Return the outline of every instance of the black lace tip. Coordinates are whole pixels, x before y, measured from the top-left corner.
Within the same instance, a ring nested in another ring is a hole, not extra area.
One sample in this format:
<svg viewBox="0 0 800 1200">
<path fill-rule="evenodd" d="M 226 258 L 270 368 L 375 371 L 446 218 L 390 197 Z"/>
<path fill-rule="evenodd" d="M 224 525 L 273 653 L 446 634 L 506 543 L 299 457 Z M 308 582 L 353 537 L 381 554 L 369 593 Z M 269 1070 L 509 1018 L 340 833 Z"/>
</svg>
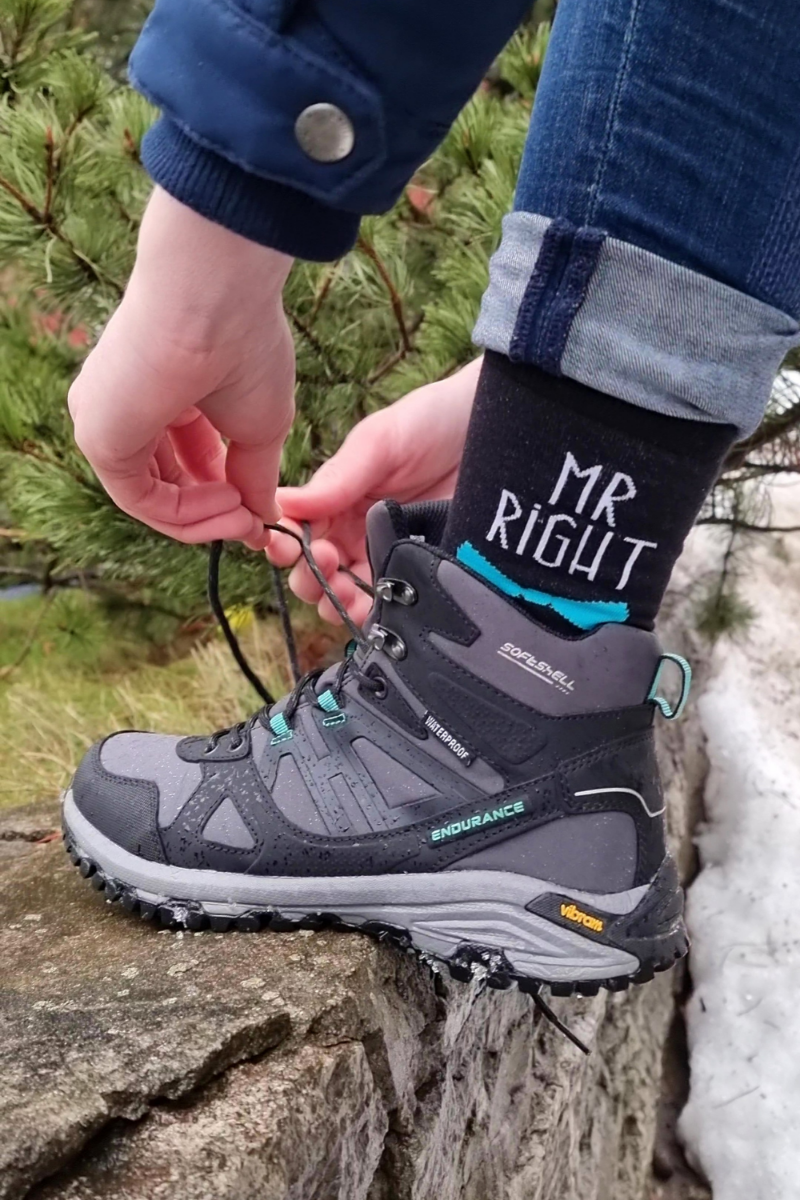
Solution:
<svg viewBox="0 0 800 1200">
<path fill-rule="evenodd" d="M 587 1056 L 590 1054 L 590 1050 L 583 1041 L 564 1024 L 541 995 L 540 989 L 532 993 L 532 998 L 536 1006 L 545 1018 Z"/>
</svg>

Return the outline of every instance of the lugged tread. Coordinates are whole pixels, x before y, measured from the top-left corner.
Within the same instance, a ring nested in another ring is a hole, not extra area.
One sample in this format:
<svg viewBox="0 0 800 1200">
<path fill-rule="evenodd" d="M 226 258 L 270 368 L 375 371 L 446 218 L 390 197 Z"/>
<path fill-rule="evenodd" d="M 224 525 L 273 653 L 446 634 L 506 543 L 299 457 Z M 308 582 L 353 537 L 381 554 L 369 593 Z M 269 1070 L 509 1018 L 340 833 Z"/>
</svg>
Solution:
<svg viewBox="0 0 800 1200">
<path fill-rule="evenodd" d="M 186 928 L 193 932 L 208 930 L 221 933 L 233 931 L 249 933 L 267 929 L 277 932 L 327 928 L 363 932 L 380 941 L 388 941 L 398 949 L 413 954 L 430 966 L 445 967 L 456 982 L 469 982 L 475 977 L 476 969 L 482 973 L 487 987 L 497 990 L 507 990 L 514 982 L 522 993 L 536 996 L 544 986 L 556 997 L 596 996 L 602 988 L 614 993 L 651 981 L 655 974 L 669 969 L 688 952 L 688 938 L 668 958 L 643 961 L 635 974 L 602 980 L 549 981 L 521 975 L 515 972 L 502 953 L 491 948 L 468 944 L 460 946 L 452 959 L 444 959 L 415 947 L 408 930 L 372 919 L 357 926 L 328 911 L 291 917 L 271 909 L 254 909 L 235 917 L 207 913 L 198 904 L 167 900 L 155 903 L 140 897 L 129 885 L 108 876 L 82 851 L 78 849 L 65 828 L 64 845 L 70 860 L 96 891 L 102 892 L 109 903 L 120 903 L 125 911 L 169 929 Z"/>
</svg>

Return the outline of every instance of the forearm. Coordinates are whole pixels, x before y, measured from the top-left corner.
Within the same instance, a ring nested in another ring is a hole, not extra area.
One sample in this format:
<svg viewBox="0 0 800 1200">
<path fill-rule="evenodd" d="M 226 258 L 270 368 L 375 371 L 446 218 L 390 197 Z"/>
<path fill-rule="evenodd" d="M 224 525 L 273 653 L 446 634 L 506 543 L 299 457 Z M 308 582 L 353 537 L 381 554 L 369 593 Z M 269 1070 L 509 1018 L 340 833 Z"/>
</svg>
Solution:
<svg viewBox="0 0 800 1200">
<path fill-rule="evenodd" d="M 249 5 L 247 11 L 231 0 L 158 0 L 131 59 L 131 81 L 163 110 L 164 118 L 145 139 L 143 161 L 155 180 L 180 201 L 252 240 L 306 259 L 328 259 L 344 253 L 356 239 L 360 215 L 389 209 L 416 168 L 434 149 L 525 11 L 526 0 L 500 0 L 492 6 L 476 0 L 442 0 L 433 5 L 417 0 L 323 0 L 300 6 L 281 0 Z"/>
</svg>

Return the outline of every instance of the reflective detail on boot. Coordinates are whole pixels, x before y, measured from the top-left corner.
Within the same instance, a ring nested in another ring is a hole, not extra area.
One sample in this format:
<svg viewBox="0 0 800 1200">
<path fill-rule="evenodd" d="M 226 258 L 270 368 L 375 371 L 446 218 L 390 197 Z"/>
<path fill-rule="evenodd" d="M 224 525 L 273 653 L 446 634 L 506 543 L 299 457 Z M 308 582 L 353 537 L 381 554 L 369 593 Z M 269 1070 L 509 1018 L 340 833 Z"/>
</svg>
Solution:
<svg viewBox="0 0 800 1200">
<path fill-rule="evenodd" d="M 606 794 L 620 793 L 632 796 L 639 801 L 648 817 L 655 818 L 662 815 L 665 811 L 666 807 L 665 803 L 662 803 L 661 807 L 654 811 L 650 809 L 645 799 L 638 791 L 625 787 L 608 787 L 604 788 L 581 790 L 574 793 L 575 797 L 581 797 Z"/>
<path fill-rule="evenodd" d="M 222 845 L 238 849 L 249 850 L 255 845 L 254 840 L 244 821 L 230 797 L 225 797 L 209 818 L 203 830 L 203 837 L 207 840 Z"/>
<path fill-rule="evenodd" d="M 449 871 L 494 869 L 508 871 L 595 893 L 617 892 L 631 887 L 636 873 L 637 857 L 637 838 L 635 824 L 630 814 L 619 812 L 603 812 L 564 817 L 474 853 L 447 868 Z"/>
<path fill-rule="evenodd" d="M 352 743 L 352 748 L 368 772 L 370 777 L 385 801 L 391 807 L 400 806 L 413 803 L 435 795 L 437 791 L 421 777 L 399 763 L 394 758 L 368 739 L 363 737 L 355 739 Z"/>
</svg>

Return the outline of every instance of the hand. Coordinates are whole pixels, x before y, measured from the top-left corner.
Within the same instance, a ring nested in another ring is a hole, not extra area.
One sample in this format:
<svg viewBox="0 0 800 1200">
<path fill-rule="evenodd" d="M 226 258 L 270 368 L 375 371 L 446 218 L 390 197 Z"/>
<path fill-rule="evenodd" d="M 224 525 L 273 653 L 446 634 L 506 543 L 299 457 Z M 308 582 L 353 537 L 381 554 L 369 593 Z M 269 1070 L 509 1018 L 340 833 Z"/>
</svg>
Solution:
<svg viewBox="0 0 800 1200">
<path fill-rule="evenodd" d="M 294 351 L 280 296 L 292 262 L 287 256 L 253 243 L 204 218 L 157 188 L 149 202 L 140 231 L 136 261 L 125 296 L 68 393 L 76 440 L 110 496 L 125 513 L 180 541 L 192 543 L 225 538 L 262 548 L 266 542 L 263 525 L 280 515 L 275 499 L 282 445 L 294 415 Z"/>
<path fill-rule="evenodd" d="M 278 497 L 284 516 L 281 522 L 299 531 L 299 521 L 309 521 L 312 529 L 312 551 L 321 570 L 355 622 L 363 622 L 371 606 L 370 600 L 340 568 L 346 567 L 366 581 L 371 579 L 365 543 L 365 516 L 372 503 L 391 497 L 399 502 L 452 497 L 482 360 L 477 359 L 449 378 L 422 387 L 355 426 L 335 455 L 322 465 L 306 486 L 279 488 Z M 319 614 L 336 625 L 341 620 L 302 558 L 295 540 L 273 533 L 266 550 L 271 561 L 280 566 L 294 565 L 288 582 L 299 599 L 318 604 Z"/>
</svg>

